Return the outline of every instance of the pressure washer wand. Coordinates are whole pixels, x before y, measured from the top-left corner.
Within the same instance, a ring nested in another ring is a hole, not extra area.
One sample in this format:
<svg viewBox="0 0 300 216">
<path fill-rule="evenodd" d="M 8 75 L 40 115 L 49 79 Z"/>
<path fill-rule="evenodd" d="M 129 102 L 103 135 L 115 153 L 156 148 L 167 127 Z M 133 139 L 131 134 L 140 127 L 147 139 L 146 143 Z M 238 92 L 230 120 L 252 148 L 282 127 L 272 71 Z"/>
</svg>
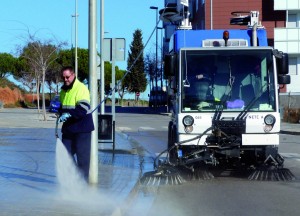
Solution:
<svg viewBox="0 0 300 216">
<path fill-rule="evenodd" d="M 59 138 L 58 131 L 59 115 L 57 114 L 56 113 L 57 120 L 56 118 L 56 123 L 55 134 L 56 138 Z"/>
</svg>

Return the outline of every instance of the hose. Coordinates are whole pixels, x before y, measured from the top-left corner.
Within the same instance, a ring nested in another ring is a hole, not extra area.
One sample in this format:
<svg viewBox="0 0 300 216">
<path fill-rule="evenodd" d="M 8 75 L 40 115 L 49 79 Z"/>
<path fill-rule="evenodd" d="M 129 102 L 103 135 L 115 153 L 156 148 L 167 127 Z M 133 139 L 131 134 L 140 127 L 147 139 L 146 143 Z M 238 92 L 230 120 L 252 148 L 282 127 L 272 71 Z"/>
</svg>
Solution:
<svg viewBox="0 0 300 216">
<path fill-rule="evenodd" d="M 56 115 L 56 121 L 55 134 L 56 138 L 59 138 L 58 131 L 59 115 Z"/>
<path fill-rule="evenodd" d="M 201 139 L 201 137 L 207 133 L 209 131 L 213 129 L 213 127 L 210 127 L 207 129 L 201 134 L 193 138 L 179 142 L 167 149 L 161 152 L 154 160 L 154 168 L 157 169 L 157 160 L 166 152 L 168 152 L 168 156 L 170 151 L 176 147 L 181 145 L 187 142 L 192 141 L 197 139 Z M 168 164 L 174 165 L 175 164 L 170 164 L 172 163 L 168 160 Z"/>
</svg>

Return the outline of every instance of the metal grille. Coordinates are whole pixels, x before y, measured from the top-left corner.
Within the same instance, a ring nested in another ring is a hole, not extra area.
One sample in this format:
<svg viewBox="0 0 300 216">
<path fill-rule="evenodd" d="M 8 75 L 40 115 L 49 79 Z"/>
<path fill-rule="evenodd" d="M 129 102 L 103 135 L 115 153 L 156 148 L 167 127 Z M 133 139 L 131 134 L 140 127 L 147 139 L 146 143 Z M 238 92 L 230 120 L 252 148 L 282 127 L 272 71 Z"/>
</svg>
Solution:
<svg viewBox="0 0 300 216">
<path fill-rule="evenodd" d="M 208 40 L 203 40 L 202 45 L 202 47 L 224 47 L 225 45 L 225 41 L 222 39 L 216 40 L 210 39 L 206 39 Z M 230 47 L 247 47 L 248 45 L 248 44 L 247 40 L 241 39 L 229 39 L 227 43 L 227 46 Z"/>
</svg>

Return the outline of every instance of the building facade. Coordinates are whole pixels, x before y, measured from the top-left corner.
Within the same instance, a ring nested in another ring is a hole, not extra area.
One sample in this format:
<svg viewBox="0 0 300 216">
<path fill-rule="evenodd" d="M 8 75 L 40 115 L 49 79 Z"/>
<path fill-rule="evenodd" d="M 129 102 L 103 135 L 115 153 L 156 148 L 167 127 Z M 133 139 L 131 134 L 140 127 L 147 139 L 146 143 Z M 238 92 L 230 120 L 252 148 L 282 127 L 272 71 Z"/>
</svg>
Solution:
<svg viewBox="0 0 300 216">
<path fill-rule="evenodd" d="M 300 10 L 300 0 L 242 0 L 240 1 L 232 0 L 165 0 L 166 7 L 172 4 L 188 4 L 190 15 L 191 29 L 243 29 L 247 26 L 234 25 L 230 25 L 230 18 L 234 17 L 235 15 L 246 14 L 252 11 L 259 11 L 261 24 L 266 28 L 268 36 L 268 45 L 289 54 L 290 69 L 291 81 L 291 85 L 285 85 L 281 92 L 300 92 L 300 85 L 296 85 L 300 80 L 299 70 L 300 62 Z M 174 26 L 164 22 L 165 34 L 165 42 L 168 43 L 168 40 L 172 31 L 174 31 Z"/>
<path fill-rule="evenodd" d="M 300 68 L 300 0 L 274 0 L 274 11 L 285 11 L 286 15 L 286 24 L 283 28 L 278 26 L 274 28 L 274 47 L 277 49 L 289 54 L 289 73 L 291 77 L 291 84 L 287 86 L 287 92 L 296 93 L 300 93 L 300 76 L 299 72 Z"/>
</svg>

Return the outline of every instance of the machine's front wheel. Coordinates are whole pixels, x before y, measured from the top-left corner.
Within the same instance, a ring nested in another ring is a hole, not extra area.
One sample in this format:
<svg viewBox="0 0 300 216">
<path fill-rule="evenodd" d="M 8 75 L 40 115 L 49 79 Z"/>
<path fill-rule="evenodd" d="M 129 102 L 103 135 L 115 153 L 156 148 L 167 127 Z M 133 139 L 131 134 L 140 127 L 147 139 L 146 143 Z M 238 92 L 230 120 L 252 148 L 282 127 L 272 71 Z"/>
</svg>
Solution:
<svg viewBox="0 0 300 216">
<path fill-rule="evenodd" d="M 172 132 L 173 128 L 173 123 L 174 122 L 170 121 L 168 127 L 168 149 L 169 149 L 174 145 L 173 134 L 173 130 Z"/>
<path fill-rule="evenodd" d="M 177 141 L 176 126 L 171 122 L 169 123 L 168 142 L 169 156 L 169 160 L 173 163 L 175 163 L 176 162 L 178 158 L 177 151 L 175 147 L 175 142 Z"/>
</svg>

